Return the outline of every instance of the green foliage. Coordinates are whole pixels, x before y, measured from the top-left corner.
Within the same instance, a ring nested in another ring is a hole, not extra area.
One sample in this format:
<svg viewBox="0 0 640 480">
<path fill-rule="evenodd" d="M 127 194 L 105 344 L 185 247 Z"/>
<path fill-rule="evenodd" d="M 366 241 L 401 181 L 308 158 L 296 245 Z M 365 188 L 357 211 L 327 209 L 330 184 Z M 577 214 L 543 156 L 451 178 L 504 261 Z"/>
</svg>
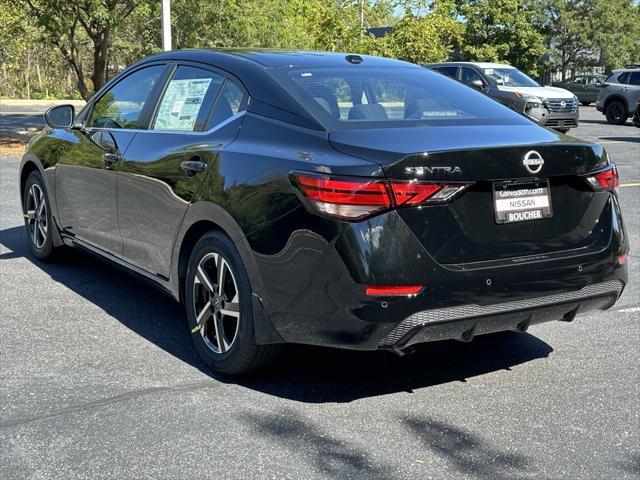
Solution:
<svg viewBox="0 0 640 480">
<path fill-rule="evenodd" d="M 538 0 L 539 7 L 545 14 L 546 21 L 542 25 L 553 54 L 552 58 L 555 64 L 563 73 L 563 80 L 568 70 L 582 69 L 597 65 L 602 66 L 607 70 L 640 60 L 640 6 L 632 0 Z"/>
<path fill-rule="evenodd" d="M 535 9 L 532 3 L 520 0 L 461 0 L 457 2 L 459 15 L 464 19 L 466 28 L 460 47 L 461 52 L 465 59 L 475 61 L 507 62 L 532 75 L 538 75 L 537 67 L 546 50 L 543 34 L 536 27 L 540 20 L 540 11 Z"/>
<path fill-rule="evenodd" d="M 460 57 L 470 60 L 503 62 L 512 64 L 534 76 L 552 67 L 568 70 L 600 65 L 609 69 L 640 60 L 640 5 L 634 0 L 202 0 L 172 0 L 172 27 L 174 48 L 230 47 L 300 49 L 338 51 L 388 56 L 419 63 L 435 62 Z M 0 96 L 21 97 L 87 97 L 125 66 L 161 50 L 161 2 L 157 0 L 0 0 Z M 393 32 L 381 38 L 365 34 L 368 27 L 394 26 Z M 551 54 L 551 66 L 542 61 L 546 54 Z"/>
<path fill-rule="evenodd" d="M 459 43 L 465 30 L 464 25 L 453 18 L 451 6 L 448 2 L 439 2 L 434 4 L 428 13 L 423 15 L 417 14 L 408 9 L 401 20 L 397 23 L 388 43 L 391 56 L 419 64 L 438 62 L 446 60 L 454 46 Z"/>
</svg>

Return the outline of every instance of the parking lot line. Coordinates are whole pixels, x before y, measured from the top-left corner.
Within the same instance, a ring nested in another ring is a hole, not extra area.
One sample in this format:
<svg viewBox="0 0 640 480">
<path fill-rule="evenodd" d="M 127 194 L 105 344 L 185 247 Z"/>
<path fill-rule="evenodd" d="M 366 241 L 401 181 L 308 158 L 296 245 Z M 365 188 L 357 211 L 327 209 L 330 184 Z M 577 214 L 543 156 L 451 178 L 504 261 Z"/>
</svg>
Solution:
<svg viewBox="0 0 640 480">
<path fill-rule="evenodd" d="M 636 187 L 640 186 L 640 182 L 635 182 L 633 183 L 624 183 L 620 184 L 620 187 Z"/>
</svg>

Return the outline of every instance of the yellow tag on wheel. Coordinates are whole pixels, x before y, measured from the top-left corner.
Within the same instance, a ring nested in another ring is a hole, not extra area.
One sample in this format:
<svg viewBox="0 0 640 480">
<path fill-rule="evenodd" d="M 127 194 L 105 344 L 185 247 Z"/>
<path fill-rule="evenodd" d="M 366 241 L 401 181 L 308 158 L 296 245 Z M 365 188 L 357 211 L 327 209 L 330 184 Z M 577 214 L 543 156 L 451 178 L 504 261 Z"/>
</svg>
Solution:
<svg viewBox="0 0 640 480">
<path fill-rule="evenodd" d="M 193 333 L 194 333 L 200 330 L 200 326 L 199 325 L 195 327 L 190 331 Z"/>
</svg>

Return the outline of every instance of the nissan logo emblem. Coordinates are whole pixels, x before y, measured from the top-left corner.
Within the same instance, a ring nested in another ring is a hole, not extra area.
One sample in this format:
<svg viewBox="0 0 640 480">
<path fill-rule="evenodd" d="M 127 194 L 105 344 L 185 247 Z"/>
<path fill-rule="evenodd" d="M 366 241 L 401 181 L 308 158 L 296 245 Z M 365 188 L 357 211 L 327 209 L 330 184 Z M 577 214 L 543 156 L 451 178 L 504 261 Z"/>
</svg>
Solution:
<svg viewBox="0 0 640 480">
<path fill-rule="evenodd" d="M 532 174 L 536 174 L 540 172 L 544 163 L 544 159 L 542 157 L 537 151 L 534 150 L 527 152 L 523 160 L 523 164 L 528 172 Z"/>
</svg>

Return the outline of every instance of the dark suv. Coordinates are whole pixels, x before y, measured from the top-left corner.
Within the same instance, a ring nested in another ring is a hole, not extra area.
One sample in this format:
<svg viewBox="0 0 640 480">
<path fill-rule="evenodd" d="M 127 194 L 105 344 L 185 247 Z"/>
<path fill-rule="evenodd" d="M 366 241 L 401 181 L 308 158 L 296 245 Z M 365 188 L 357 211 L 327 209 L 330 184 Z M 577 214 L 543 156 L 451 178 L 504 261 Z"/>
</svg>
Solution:
<svg viewBox="0 0 640 480">
<path fill-rule="evenodd" d="M 479 90 L 501 103 L 521 113 L 542 125 L 565 133 L 571 128 L 577 127 L 579 115 L 578 106 L 578 98 L 571 92 L 565 89 L 549 86 L 542 86 L 513 66 L 494 63 L 468 62 L 448 62 L 444 63 L 424 65 L 427 67 Z"/>
<path fill-rule="evenodd" d="M 622 69 L 613 71 L 602 86 L 596 104 L 596 108 L 605 115 L 608 123 L 620 125 L 626 123 L 627 119 L 632 116 L 635 108 L 640 98 L 640 68 L 636 67 L 634 68 Z"/>
</svg>

